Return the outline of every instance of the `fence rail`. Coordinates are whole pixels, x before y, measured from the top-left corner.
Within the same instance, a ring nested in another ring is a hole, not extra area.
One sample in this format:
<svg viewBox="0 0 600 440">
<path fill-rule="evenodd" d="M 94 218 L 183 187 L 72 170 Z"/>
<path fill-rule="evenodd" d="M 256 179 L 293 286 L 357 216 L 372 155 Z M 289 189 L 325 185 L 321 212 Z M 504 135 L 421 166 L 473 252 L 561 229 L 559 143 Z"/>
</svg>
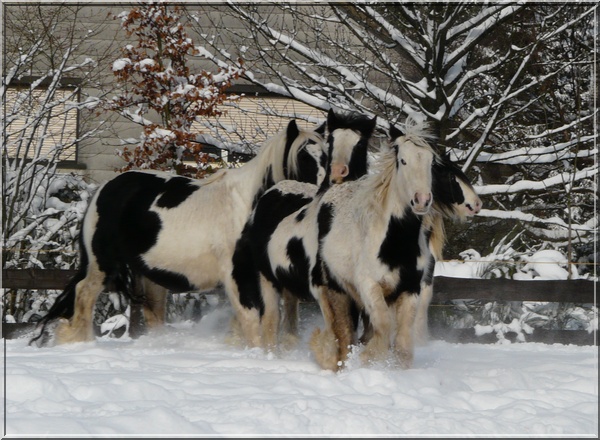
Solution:
<svg viewBox="0 0 600 440">
<path fill-rule="evenodd" d="M 525 301 L 596 304 L 596 282 L 582 279 L 572 280 L 534 280 L 522 281 L 507 279 L 469 279 L 445 277 L 438 276 L 434 280 L 434 305 L 453 300 Z M 28 289 L 32 290 L 51 289 L 62 290 L 77 271 L 71 270 L 27 269 L 2 269 L 2 289 Z M 527 340 L 532 342 L 576 344 L 581 345 L 595 345 L 598 332 L 592 332 L 572 330 L 553 330 L 535 329 L 533 334 L 525 336 Z M 473 329 L 457 329 L 440 326 L 432 323 L 431 334 L 434 339 L 440 339 L 452 342 L 471 342 L 488 343 L 498 341 L 494 334 L 478 336 Z M 30 330 L 32 324 L 12 324 L 2 323 L 3 338 L 11 338 Z M 506 339 L 513 339 L 509 333 Z"/>
</svg>

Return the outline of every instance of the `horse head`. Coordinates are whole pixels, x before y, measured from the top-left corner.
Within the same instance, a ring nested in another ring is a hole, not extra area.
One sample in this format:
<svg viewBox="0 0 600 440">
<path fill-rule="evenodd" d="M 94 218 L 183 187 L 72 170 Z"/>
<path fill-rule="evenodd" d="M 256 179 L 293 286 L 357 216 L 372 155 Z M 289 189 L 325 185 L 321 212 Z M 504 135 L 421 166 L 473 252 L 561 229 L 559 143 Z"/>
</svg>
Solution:
<svg viewBox="0 0 600 440">
<path fill-rule="evenodd" d="M 329 183 L 333 184 L 356 179 L 367 173 L 367 158 L 368 144 L 376 125 L 376 117 L 370 118 L 359 113 L 354 113 L 337 114 L 330 109 L 327 117 L 326 128 L 327 132 L 328 160 Z"/>
<path fill-rule="evenodd" d="M 407 200 L 401 200 L 409 206 L 415 215 L 423 215 L 428 213 L 433 202 L 432 187 L 432 165 L 435 155 L 431 147 L 423 138 L 411 133 L 406 134 L 392 125 L 390 131 L 391 146 L 395 154 L 395 162 L 397 182 L 400 192 Z"/>
<path fill-rule="evenodd" d="M 322 136 L 319 132 L 311 130 L 303 130 L 299 128 L 295 120 L 291 120 L 288 124 L 286 131 L 286 143 L 283 164 L 284 178 L 315 184 L 320 184 L 325 177 L 326 171 L 327 153 Z"/>
<path fill-rule="evenodd" d="M 446 155 L 434 159 L 433 168 L 433 193 L 435 201 L 435 207 L 445 215 L 452 217 L 464 218 L 478 214 L 482 207 L 482 202 L 464 172 Z"/>
</svg>

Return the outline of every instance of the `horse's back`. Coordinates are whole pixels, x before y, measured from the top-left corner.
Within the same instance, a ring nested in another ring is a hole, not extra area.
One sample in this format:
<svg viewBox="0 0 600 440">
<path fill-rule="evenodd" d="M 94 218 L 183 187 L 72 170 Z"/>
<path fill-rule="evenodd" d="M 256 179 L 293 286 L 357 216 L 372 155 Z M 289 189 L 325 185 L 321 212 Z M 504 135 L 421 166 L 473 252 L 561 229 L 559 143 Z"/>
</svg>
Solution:
<svg viewBox="0 0 600 440">
<path fill-rule="evenodd" d="M 151 208 L 156 207 L 169 210 L 175 209 L 194 194 L 200 187 L 197 181 L 185 177 L 175 176 L 165 173 L 131 171 L 119 175 L 104 184 L 100 189 L 86 215 L 86 223 L 84 230 L 86 243 L 91 243 L 90 255 L 97 263 L 99 269 L 106 274 L 107 283 L 128 268 L 140 266 L 139 256 L 149 250 L 156 244 L 158 236 L 163 226 L 163 222 L 159 214 Z"/>
</svg>

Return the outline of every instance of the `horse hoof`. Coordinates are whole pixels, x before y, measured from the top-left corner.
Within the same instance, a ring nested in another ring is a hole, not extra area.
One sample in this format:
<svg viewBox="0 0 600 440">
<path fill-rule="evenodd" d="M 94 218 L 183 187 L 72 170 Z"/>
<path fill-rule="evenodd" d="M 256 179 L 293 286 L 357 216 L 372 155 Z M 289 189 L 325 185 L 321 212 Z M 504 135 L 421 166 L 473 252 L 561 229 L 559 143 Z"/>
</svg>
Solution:
<svg viewBox="0 0 600 440">
<path fill-rule="evenodd" d="M 405 369 L 411 369 L 413 365 L 414 356 L 413 353 L 406 350 L 396 350 L 396 358 L 399 362 L 400 368 Z"/>
<path fill-rule="evenodd" d="M 291 350 L 296 348 L 299 344 L 299 340 L 298 336 L 295 335 L 290 333 L 287 333 L 282 336 L 281 341 L 281 345 L 284 350 Z"/>
<path fill-rule="evenodd" d="M 327 332 L 323 332 L 318 328 L 316 328 L 311 337 L 309 344 L 316 361 L 321 368 L 337 372 L 340 368 L 340 364 L 337 357 L 337 344 L 334 336 Z"/>
</svg>

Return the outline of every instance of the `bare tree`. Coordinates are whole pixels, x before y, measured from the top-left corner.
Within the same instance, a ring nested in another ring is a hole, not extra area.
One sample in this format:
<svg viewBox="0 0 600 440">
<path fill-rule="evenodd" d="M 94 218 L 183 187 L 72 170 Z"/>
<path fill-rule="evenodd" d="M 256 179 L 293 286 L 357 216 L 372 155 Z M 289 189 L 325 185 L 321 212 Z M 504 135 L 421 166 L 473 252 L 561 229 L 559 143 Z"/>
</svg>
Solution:
<svg viewBox="0 0 600 440">
<path fill-rule="evenodd" d="M 62 161 L 74 158 L 78 144 L 96 135 L 102 127 L 89 122 L 100 97 L 87 95 L 89 86 L 97 87 L 102 78 L 98 65 L 106 55 L 95 48 L 91 41 L 102 29 L 102 25 L 92 29 L 80 25 L 82 7 L 73 5 L 47 6 L 39 4 L 5 6 L 5 60 L 1 94 L 3 103 L 2 186 L 3 191 L 2 222 L 3 266 L 48 266 L 69 267 L 75 255 L 73 247 L 77 221 L 82 215 L 86 201 L 76 194 L 89 186 L 78 175 L 58 173 L 58 166 Z"/>
</svg>

